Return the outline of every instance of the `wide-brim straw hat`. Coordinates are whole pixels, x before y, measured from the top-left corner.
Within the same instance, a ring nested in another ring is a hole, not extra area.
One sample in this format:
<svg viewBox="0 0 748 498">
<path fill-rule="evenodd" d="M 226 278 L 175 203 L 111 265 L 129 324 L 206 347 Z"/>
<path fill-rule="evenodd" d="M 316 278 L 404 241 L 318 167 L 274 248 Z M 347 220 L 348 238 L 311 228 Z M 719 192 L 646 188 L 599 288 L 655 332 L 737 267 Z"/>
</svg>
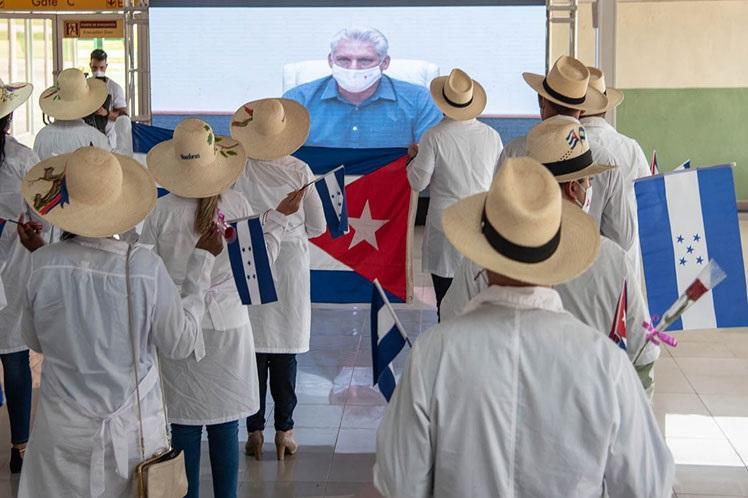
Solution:
<svg viewBox="0 0 748 498">
<path fill-rule="evenodd" d="M 543 97 L 552 102 L 563 107 L 584 111 L 599 109 L 607 106 L 607 98 L 599 91 L 589 86 L 590 73 L 586 66 L 578 60 L 568 56 L 563 56 L 558 59 L 549 72 L 547 76 L 531 73 L 523 73 L 523 77 L 530 87 Z"/>
<path fill-rule="evenodd" d="M 249 158 L 260 160 L 271 160 L 280 158 L 291 154 L 300 148 L 306 141 L 310 128 L 310 114 L 304 106 L 293 100 L 280 98 L 269 98 L 252 101 L 245 104 L 234 113 L 231 124 L 231 133 L 232 137 L 242 143 Z"/>
<path fill-rule="evenodd" d="M 148 168 L 159 185 L 179 196 L 189 198 L 205 198 L 220 194 L 234 184 L 244 171 L 246 156 L 244 149 L 239 142 L 228 137 L 216 136 L 208 123 L 198 119 L 188 119 L 181 122 L 175 129 L 173 139 L 157 144 L 147 155 Z"/>
<path fill-rule="evenodd" d="M 581 123 L 574 118 L 565 116 L 556 116 L 543 121 L 531 129 L 527 137 L 528 156 L 543 164 L 556 178 L 559 183 L 563 183 L 597 175 L 615 168 L 610 165 L 603 165 L 595 163 L 590 148 L 585 129 Z"/>
<path fill-rule="evenodd" d="M 482 86 L 461 69 L 453 69 L 448 76 L 441 76 L 433 79 L 430 85 L 430 89 L 433 100 L 446 116 L 456 120 L 468 120 L 479 116 L 485 108 L 487 100 L 486 93 Z"/>
<path fill-rule="evenodd" d="M 24 199 L 42 218 L 66 231 L 82 236 L 95 237 L 106 237 L 126 232 L 144 219 L 154 207 L 156 202 L 156 185 L 147 170 L 134 159 L 93 147 L 82 147 L 73 152 L 49 158 L 35 165 L 25 176 L 21 190 Z"/>
<path fill-rule="evenodd" d="M 33 85 L 30 83 L 12 83 L 6 84 L 0 79 L 0 119 L 11 113 L 28 100 L 33 92 Z"/>
<path fill-rule="evenodd" d="M 549 286 L 567 282 L 587 270 L 594 262 L 599 252 L 600 240 L 599 232 L 594 220 L 571 202 L 563 200 L 556 180 L 543 165 L 528 157 L 508 159 L 497 174 L 489 191 L 468 197 L 448 207 L 443 214 L 443 226 L 448 239 L 460 253 L 484 269 L 524 283 Z"/>
<path fill-rule="evenodd" d="M 45 90 L 40 96 L 39 105 L 44 113 L 56 119 L 63 120 L 71 120 L 83 118 L 97 111 L 104 103 L 108 94 L 106 83 L 95 78 L 87 79 L 82 71 L 74 68 L 62 70 L 58 77 L 55 85 Z"/>
<path fill-rule="evenodd" d="M 623 102 L 624 98 L 623 92 L 612 87 L 606 86 L 604 74 L 600 69 L 593 67 L 588 67 L 590 74 L 589 86 L 604 94 L 607 98 L 608 102 L 606 106 L 599 109 L 587 110 L 582 113 L 582 115 L 592 115 L 603 114 L 617 107 Z"/>
</svg>

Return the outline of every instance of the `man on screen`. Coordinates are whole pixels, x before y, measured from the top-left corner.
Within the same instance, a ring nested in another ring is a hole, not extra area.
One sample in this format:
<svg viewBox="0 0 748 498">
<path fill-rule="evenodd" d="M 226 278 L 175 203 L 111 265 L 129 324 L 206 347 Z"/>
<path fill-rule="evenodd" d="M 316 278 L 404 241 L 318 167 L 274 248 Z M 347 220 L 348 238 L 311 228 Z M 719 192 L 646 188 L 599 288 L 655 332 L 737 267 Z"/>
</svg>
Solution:
<svg viewBox="0 0 748 498">
<path fill-rule="evenodd" d="M 406 147 L 419 141 L 422 134 L 442 119 L 442 114 L 434 104 L 427 89 L 417 85 L 391 78 L 381 73 L 389 67 L 388 42 L 382 33 L 372 28 L 347 28 L 337 33 L 331 41 L 328 62 L 332 70 L 332 75 L 289 89 L 283 97 L 298 101 L 309 110 L 311 117 L 311 129 L 306 145 L 329 147 L 369 148 L 384 147 Z"/>
</svg>

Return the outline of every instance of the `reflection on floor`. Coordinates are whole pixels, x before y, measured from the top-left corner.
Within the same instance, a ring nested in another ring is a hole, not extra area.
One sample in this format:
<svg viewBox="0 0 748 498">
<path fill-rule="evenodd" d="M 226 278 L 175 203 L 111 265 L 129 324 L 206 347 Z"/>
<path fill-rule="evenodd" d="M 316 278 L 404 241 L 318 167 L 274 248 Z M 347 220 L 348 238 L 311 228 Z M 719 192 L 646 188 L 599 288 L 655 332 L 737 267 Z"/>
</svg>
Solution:
<svg viewBox="0 0 748 498">
<path fill-rule="evenodd" d="M 241 456 L 239 497 L 337 497 L 379 497 L 371 484 L 376 430 L 386 403 L 372 385 L 368 310 L 364 308 L 318 307 L 314 309 L 311 352 L 299 356 L 298 394 L 299 404 L 295 414 L 297 439 L 301 446 L 300 452 L 282 464 L 275 461 L 272 426 L 266 431 L 264 459 L 260 462 Z M 665 350 L 656 367 L 656 390 L 654 410 L 677 462 L 677 481 L 674 492 L 679 498 L 748 496 L 748 329 L 725 331 L 698 331 L 678 334 L 681 344 L 673 350 Z M 396 307 L 407 333 L 414 337 L 435 323 L 434 299 L 428 276 L 418 273 L 416 277 L 416 304 Z M 9 439 L 7 412 L 4 407 L 0 409 L 0 498 L 15 497 L 18 479 L 10 476 L 8 469 Z M 203 456 L 201 498 L 213 497 L 206 446 Z M 748 219 L 742 218 L 744 238 L 748 233 Z M 241 447 L 246 439 L 246 429 L 241 427 Z M 272 419 L 272 404 L 269 400 L 269 419 Z M 417 256 L 414 268 L 421 268 Z M 395 369 L 402 367 L 402 357 Z"/>
</svg>

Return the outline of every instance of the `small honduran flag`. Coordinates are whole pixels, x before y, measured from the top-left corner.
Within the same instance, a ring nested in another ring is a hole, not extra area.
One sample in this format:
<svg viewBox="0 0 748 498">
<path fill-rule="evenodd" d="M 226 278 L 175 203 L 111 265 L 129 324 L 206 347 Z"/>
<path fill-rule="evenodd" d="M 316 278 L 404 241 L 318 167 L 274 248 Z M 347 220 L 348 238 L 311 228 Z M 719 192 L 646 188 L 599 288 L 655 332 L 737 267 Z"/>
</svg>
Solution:
<svg viewBox="0 0 748 498">
<path fill-rule="evenodd" d="M 656 150 L 653 153 L 653 155 L 652 160 L 650 168 L 651 174 L 652 176 L 657 175 L 660 173 L 657 161 Z"/>
<path fill-rule="evenodd" d="M 234 240 L 228 244 L 229 257 L 237 289 L 243 304 L 248 305 L 256 305 L 276 302 L 278 299 L 264 237 L 262 222 L 258 216 L 252 217 L 230 222 L 231 226 L 235 229 L 236 236 Z"/>
<path fill-rule="evenodd" d="M 624 280 L 624 284 L 618 300 L 609 336 L 610 339 L 626 352 L 626 325 L 627 303 L 627 284 Z"/>
<path fill-rule="evenodd" d="M 344 235 L 348 232 L 348 218 L 345 189 L 345 170 L 344 166 L 339 166 L 315 181 L 314 183 L 321 200 L 327 225 L 332 239 L 335 239 Z"/>
</svg>

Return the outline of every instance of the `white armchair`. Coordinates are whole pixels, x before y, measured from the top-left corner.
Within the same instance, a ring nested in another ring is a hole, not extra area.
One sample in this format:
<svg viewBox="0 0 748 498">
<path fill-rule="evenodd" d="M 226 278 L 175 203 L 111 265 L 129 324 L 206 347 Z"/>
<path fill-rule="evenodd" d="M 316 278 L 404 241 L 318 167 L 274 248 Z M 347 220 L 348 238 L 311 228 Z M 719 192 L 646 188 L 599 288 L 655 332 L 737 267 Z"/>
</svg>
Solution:
<svg viewBox="0 0 748 498">
<path fill-rule="evenodd" d="M 401 59 L 392 59 L 389 67 L 384 73 L 390 77 L 423 86 L 428 88 L 432 79 L 439 76 L 439 68 L 436 64 L 421 60 Z M 311 60 L 287 64 L 283 66 L 283 92 L 302 84 L 330 75 L 331 71 L 327 59 L 323 60 Z"/>
</svg>

